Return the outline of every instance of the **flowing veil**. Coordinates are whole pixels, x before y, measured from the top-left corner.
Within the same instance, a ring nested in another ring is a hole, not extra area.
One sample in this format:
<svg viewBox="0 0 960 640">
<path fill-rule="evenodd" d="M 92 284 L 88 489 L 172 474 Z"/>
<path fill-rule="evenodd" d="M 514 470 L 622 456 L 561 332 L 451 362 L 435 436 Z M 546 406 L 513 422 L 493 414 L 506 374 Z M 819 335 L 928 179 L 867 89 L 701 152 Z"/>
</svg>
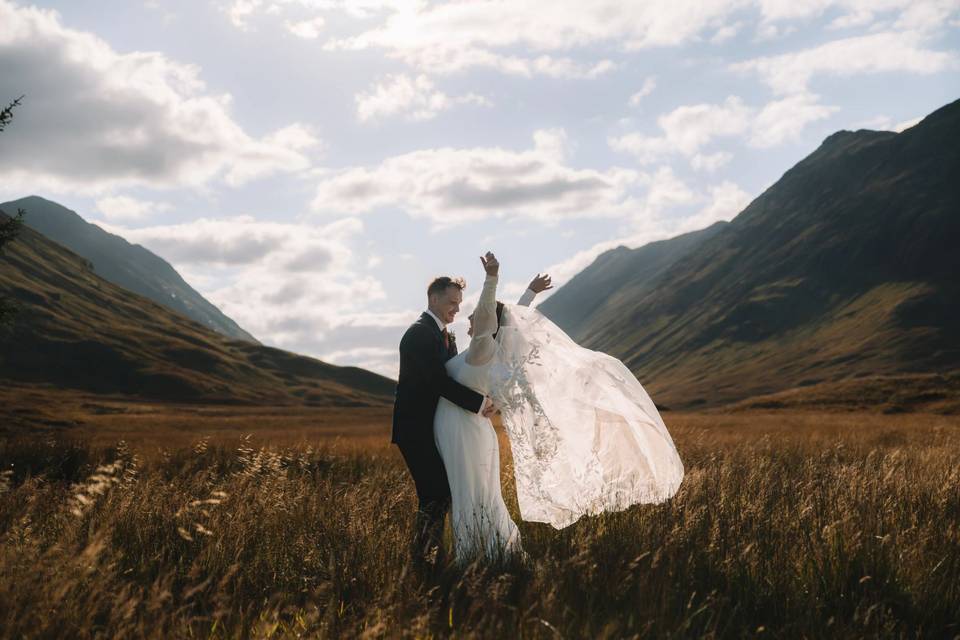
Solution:
<svg viewBox="0 0 960 640">
<path fill-rule="evenodd" d="M 639 382 L 624 364 L 612 356 L 581 347 L 536 309 L 506 304 L 503 311 L 497 340 L 497 352 L 491 373 L 491 393 L 500 410 L 512 448 L 519 508 L 523 520 L 549 523 L 556 528 L 568 526 L 584 515 L 621 510 L 638 503 L 660 503 L 671 497 L 679 488 L 684 472 L 677 450 L 655 405 Z"/>
</svg>

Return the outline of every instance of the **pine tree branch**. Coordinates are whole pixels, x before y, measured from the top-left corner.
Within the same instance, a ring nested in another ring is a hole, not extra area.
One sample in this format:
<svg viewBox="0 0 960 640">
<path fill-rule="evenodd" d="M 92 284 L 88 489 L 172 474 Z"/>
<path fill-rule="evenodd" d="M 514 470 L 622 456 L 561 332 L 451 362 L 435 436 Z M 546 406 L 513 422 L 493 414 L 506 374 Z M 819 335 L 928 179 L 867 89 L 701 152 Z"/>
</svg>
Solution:
<svg viewBox="0 0 960 640">
<path fill-rule="evenodd" d="M 26 212 L 22 209 L 18 209 L 17 215 L 0 222 L 0 252 L 2 252 L 4 245 L 13 240 L 19 233 L 23 223 L 22 222 Z M 0 213 L 7 214 L 0 209 Z"/>
<path fill-rule="evenodd" d="M 13 109 L 18 106 L 19 106 L 22 100 L 26 96 L 22 95 L 16 99 L 6 107 L 0 111 L 0 132 L 2 132 L 5 128 L 13 119 Z"/>
</svg>

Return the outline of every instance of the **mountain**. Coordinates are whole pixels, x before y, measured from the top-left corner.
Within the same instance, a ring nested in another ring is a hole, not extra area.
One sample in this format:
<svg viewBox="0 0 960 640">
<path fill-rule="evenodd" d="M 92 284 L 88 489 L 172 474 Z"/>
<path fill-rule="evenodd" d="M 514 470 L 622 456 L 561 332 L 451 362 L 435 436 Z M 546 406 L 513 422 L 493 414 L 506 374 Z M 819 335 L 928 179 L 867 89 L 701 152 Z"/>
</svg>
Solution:
<svg viewBox="0 0 960 640">
<path fill-rule="evenodd" d="M 0 210 L 12 215 L 21 207 L 27 212 L 24 223 L 91 262 L 96 273 L 107 280 L 185 315 L 195 321 L 228 337 L 257 343 L 256 339 L 204 298 L 185 281 L 168 262 L 140 245 L 132 244 L 121 237 L 107 232 L 95 225 L 87 222 L 77 213 L 56 203 L 37 196 L 28 197 L 0 204 Z"/>
<path fill-rule="evenodd" d="M 230 339 L 157 303 L 101 278 L 84 258 L 26 226 L 0 257 L 0 296 L 10 296 L 20 307 L 10 334 L 0 336 L 0 377 L 6 385 L 47 385 L 55 389 L 68 389 L 165 401 L 331 406 L 385 406 L 392 403 L 395 385 L 391 379 L 357 368 L 333 366 L 315 359 L 250 342 Z"/>
<path fill-rule="evenodd" d="M 834 133 L 733 219 L 653 273 L 641 268 L 652 245 L 599 260 L 562 288 L 540 308 L 587 347 L 611 353 L 626 363 L 658 402 L 674 408 L 721 405 L 799 387 L 816 387 L 819 398 L 828 396 L 824 389 L 841 381 L 882 379 L 889 388 L 891 377 L 952 372 L 960 368 L 960 197 L 960 100 L 935 111 L 917 125 L 900 133 L 861 130 Z M 602 286 L 618 295 L 598 304 L 579 291 Z M 613 261 L 624 265 L 635 259 L 641 266 L 621 269 L 608 282 L 603 277 Z M 579 303 L 592 308 L 586 323 L 568 311 Z M 950 375 L 936 384 L 957 382 Z"/>
<path fill-rule="evenodd" d="M 713 236 L 728 223 L 719 221 L 704 229 L 683 234 L 669 239 L 653 242 L 636 249 L 629 249 L 623 246 L 604 252 L 587 268 L 579 273 L 537 308 L 570 335 L 581 341 L 588 341 L 593 327 L 603 322 L 603 318 L 622 305 L 643 296 L 658 274 L 704 240 Z"/>
</svg>

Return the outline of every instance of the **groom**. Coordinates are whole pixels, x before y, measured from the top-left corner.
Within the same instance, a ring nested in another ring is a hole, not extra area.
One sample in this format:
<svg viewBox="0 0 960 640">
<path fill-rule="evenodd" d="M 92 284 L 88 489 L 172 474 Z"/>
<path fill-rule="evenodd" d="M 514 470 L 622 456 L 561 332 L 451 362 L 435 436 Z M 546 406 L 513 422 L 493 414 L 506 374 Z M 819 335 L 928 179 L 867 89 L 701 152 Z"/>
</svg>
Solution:
<svg viewBox="0 0 960 640">
<path fill-rule="evenodd" d="M 492 400 L 461 384 L 446 374 L 445 362 L 457 354 L 457 346 L 447 327 L 454 319 L 460 307 L 465 282 L 461 278 L 438 277 L 427 288 L 428 308 L 406 331 L 400 342 L 400 365 L 393 417 L 392 442 L 397 444 L 414 481 L 419 504 L 415 524 L 412 554 L 415 562 L 422 563 L 436 551 L 437 567 L 443 564 L 444 547 L 442 538 L 445 516 L 450 507 L 451 497 L 446 471 L 434 441 L 433 428 L 434 415 L 441 395 L 467 411 L 490 417 L 497 411 Z"/>
</svg>

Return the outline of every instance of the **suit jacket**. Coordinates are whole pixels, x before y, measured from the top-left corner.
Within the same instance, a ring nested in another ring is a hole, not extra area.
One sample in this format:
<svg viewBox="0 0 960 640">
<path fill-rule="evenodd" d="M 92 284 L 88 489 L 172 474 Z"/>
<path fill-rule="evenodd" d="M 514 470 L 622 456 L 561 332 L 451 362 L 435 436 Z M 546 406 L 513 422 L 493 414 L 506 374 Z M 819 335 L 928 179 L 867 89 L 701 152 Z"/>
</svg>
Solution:
<svg viewBox="0 0 960 640">
<path fill-rule="evenodd" d="M 441 395 L 469 412 L 478 412 L 483 404 L 484 396 L 449 377 L 444 366 L 446 361 L 457 354 L 456 344 L 451 341 L 449 350 L 444 346 L 441 329 L 430 315 L 425 312 L 406 331 L 400 342 L 400 366 L 395 396 L 391 442 L 410 441 L 433 441 L 433 427 L 434 415 Z"/>
</svg>

